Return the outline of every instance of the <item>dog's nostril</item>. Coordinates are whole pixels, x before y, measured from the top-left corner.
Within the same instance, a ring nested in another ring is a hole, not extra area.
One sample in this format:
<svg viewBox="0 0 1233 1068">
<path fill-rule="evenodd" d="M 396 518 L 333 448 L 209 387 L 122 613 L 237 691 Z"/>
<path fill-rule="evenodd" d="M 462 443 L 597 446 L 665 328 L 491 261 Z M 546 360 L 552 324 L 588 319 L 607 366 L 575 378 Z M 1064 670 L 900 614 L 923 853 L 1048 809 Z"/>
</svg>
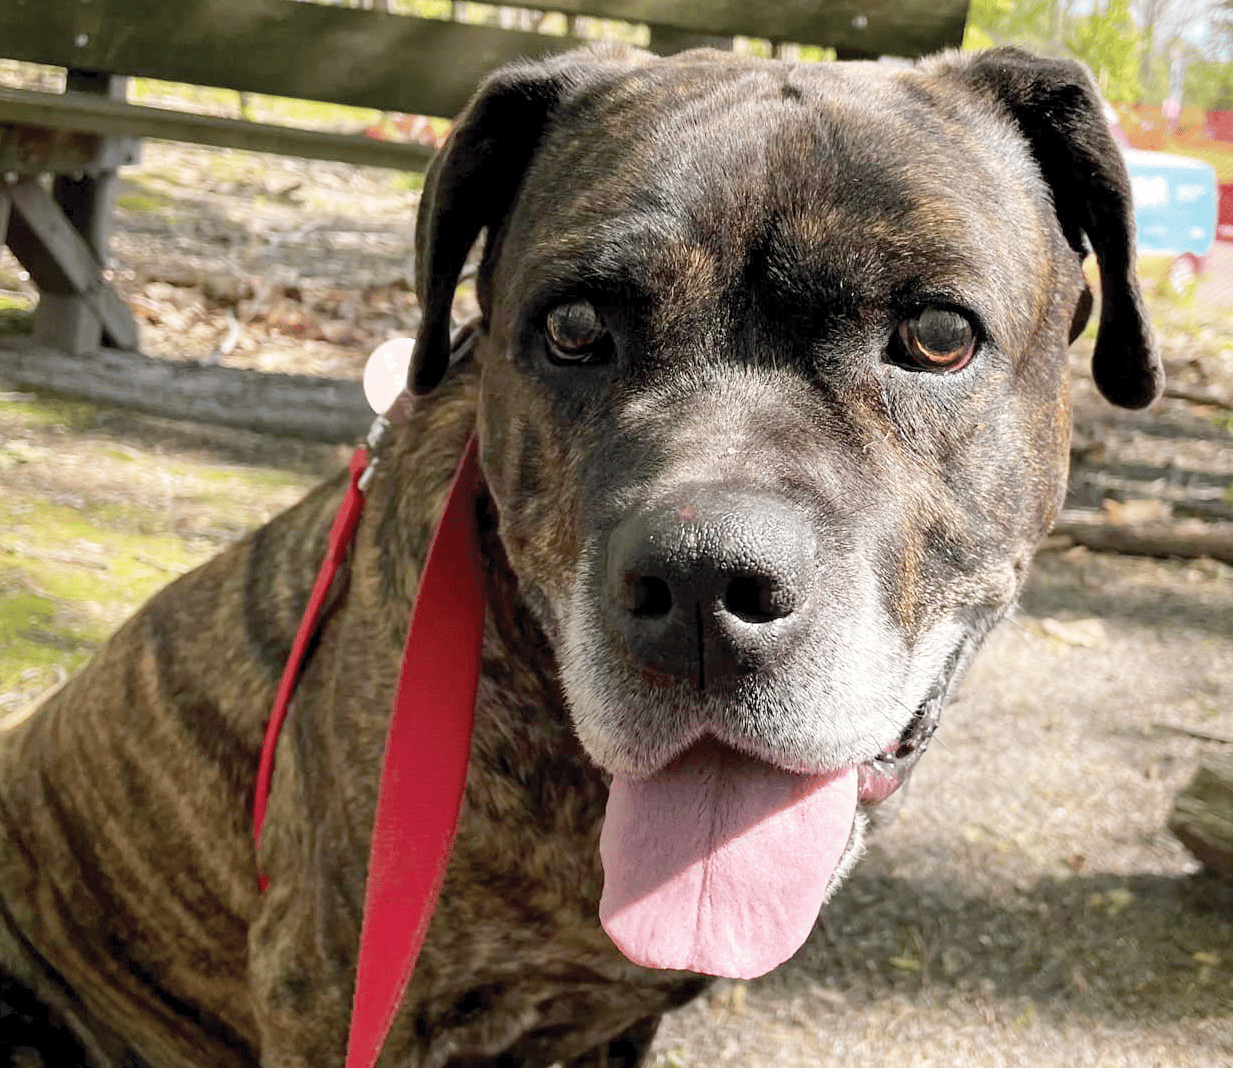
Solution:
<svg viewBox="0 0 1233 1068">
<path fill-rule="evenodd" d="M 746 622 L 755 623 L 766 623 L 783 617 L 791 613 L 791 609 L 780 602 L 782 598 L 776 598 L 773 583 L 766 576 L 742 575 L 731 579 L 724 592 L 723 605 L 727 611 Z"/>
<path fill-rule="evenodd" d="M 632 615 L 642 618 L 661 618 L 667 616 L 673 607 L 673 599 L 670 587 L 664 579 L 653 576 L 628 576 L 626 582 L 626 607 Z"/>
</svg>

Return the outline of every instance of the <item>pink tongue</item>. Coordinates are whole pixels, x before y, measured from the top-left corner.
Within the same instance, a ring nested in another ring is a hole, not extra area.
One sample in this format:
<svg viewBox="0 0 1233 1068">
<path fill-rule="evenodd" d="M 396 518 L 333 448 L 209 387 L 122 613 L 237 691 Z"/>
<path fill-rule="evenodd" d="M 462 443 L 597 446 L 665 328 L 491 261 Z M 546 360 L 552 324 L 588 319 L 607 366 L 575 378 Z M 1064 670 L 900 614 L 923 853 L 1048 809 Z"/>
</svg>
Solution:
<svg viewBox="0 0 1233 1068">
<path fill-rule="evenodd" d="M 857 798 L 857 775 L 852 769 L 826 779 L 789 773 L 711 742 L 702 742 L 647 780 L 614 777 L 599 843 L 605 878 L 599 914 L 606 933 L 631 961 L 648 967 L 685 970 L 734 978 L 753 978 L 769 971 L 792 956 L 809 935 L 851 833 Z"/>
</svg>

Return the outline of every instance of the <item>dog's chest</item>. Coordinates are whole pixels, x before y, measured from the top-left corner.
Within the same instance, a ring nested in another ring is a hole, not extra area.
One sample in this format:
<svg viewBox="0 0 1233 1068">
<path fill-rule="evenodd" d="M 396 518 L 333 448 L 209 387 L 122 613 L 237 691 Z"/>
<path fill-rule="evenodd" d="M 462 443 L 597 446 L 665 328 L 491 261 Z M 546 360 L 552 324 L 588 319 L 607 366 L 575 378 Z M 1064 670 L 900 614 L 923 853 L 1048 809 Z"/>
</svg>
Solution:
<svg viewBox="0 0 1233 1068">
<path fill-rule="evenodd" d="M 691 1000 L 709 982 L 691 974 L 651 971 L 632 964 L 618 952 L 597 921 L 602 880 L 598 843 L 608 791 L 605 779 L 582 752 L 567 725 L 550 717 L 510 714 L 506 704 L 496 720 L 481 706 L 476 732 L 468 797 L 446 881 L 391 1048 L 417 1051 L 423 1065 L 446 1064 L 465 1057 L 498 1057 L 529 1066 L 567 1061 L 644 1020 Z"/>
<path fill-rule="evenodd" d="M 615 963 L 607 952 L 583 951 L 562 941 L 541 941 L 536 956 L 541 966 L 512 967 L 513 958 L 494 968 L 473 970 L 467 985 L 453 989 L 443 988 L 424 1000 L 417 1000 L 413 990 L 407 1008 L 391 1037 L 390 1048 L 403 1051 L 409 1062 L 426 1068 L 478 1060 L 534 1066 L 568 1063 L 636 1026 L 695 998 L 711 980 L 683 973 L 659 973 Z"/>
</svg>

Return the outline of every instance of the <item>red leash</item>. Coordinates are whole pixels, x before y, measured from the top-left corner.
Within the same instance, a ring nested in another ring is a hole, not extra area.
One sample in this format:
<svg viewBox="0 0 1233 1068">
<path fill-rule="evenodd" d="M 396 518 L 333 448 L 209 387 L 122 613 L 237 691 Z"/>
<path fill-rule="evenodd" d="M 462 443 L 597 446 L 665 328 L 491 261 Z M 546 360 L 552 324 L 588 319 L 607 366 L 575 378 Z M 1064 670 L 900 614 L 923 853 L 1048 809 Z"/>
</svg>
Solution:
<svg viewBox="0 0 1233 1068">
<path fill-rule="evenodd" d="M 268 801 L 276 746 L 292 695 L 301 673 L 307 649 L 317 629 L 320 615 L 329 591 L 355 533 L 363 506 L 363 492 L 358 485 L 369 464 L 368 450 L 360 445 L 353 454 L 349 466 L 349 485 L 330 532 L 325 558 L 319 571 L 282 675 L 266 730 L 255 785 L 253 808 L 253 830 L 254 846 L 259 847 Z M 261 893 L 266 890 L 268 879 L 262 872 L 258 876 Z"/>
<path fill-rule="evenodd" d="M 445 875 L 463 797 L 480 672 L 485 612 L 474 507 L 478 470 L 475 437 L 470 438 L 459 464 L 443 515 L 433 539 L 414 608 L 387 741 L 374 830 L 346 1068 L 372 1068 L 408 984 Z"/>
<path fill-rule="evenodd" d="M 346 1068 L 372 1068 L 409 983 L 446 872 L 464 792 L 482 653 L 484 604 L 474 508 L 478 469 L 473 436 L 464 450 L 428 554 L 412 616 L 387 737 L 373 835 Z M 265 738 L 254 800 L 254 840 L 259 843 L 278 732 L 323 602 L 357 526 L 363 499 L 362 477 L 369 464 L 367 451 L 361 447 L 352 458 L 350 485 L 330 533 L 329 547 L 280 685 Z"/>
</svg>

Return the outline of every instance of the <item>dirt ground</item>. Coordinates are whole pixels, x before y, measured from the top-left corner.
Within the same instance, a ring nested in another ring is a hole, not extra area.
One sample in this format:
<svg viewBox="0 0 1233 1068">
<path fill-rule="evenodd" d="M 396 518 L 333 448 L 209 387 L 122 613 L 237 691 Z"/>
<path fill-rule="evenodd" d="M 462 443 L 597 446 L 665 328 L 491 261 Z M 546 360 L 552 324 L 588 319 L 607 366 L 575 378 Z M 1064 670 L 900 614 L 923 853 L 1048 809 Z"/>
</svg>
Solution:
<svg viewBox="0 0 1233 1068">
<path fill-rule="evenodd" d="M 1018 614 L 993 634 L 913 779 L 897 817 L 877 833 L 867 855 L 794 960 L 752 984 L 726 982 L 664 1023 L 653 1062 L 660 1068 L 742 1065 L 949 1066 L 955 1068 L 1233 1065 L 1233 887 L 1204 874 L 1165 827 L 1173 799 L 1203 755 L 1233 745 L 1233 567 L 1210 560 L 1162 560 L 1097 553 L 1059 541 L 1041 552 Z M 408 285 L 415 183 L 378 172 L 154 145 L 125 180 L 115 247 L 115 278 L 143 321 L 143 350 L 172 358 L 206 358 L 240 366 L 355 376 L 373 343 L 414 328 L 417 315 Z M 145 594 L 286 504 L 339 460 L 337 449 L 196 427 L 21 394 L 0 384 L 0 606 L 0 634 L 33 668 L 0 658 L 0 713 L 13 710 L 79 661 Z M 1116 412 L 1095 397 L 1077 345 L 1075 462 L 1070 508 L 1129 523 L 1144 518 L 1209 529 L 1233 519 L 1233 309 L 1207 297 L 1153 302 L 1173 385 L 1192 399 L 1167 399 L 1149 413 Z M 0 260 L 0 297 L 19 309 L 30 291 L 11 260 Z"/>
</svg>

